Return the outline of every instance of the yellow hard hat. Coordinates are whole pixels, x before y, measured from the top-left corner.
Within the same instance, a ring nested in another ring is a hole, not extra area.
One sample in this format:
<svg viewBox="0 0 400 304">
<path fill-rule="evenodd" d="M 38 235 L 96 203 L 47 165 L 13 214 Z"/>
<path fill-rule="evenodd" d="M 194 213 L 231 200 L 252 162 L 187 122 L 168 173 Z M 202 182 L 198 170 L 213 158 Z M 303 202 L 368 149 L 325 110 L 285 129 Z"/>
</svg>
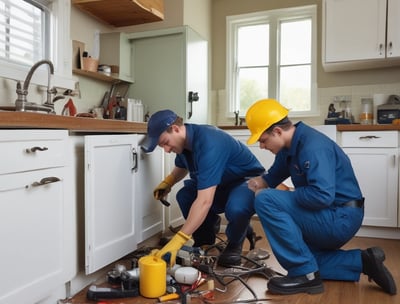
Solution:
<svg viewBox="0 0 400 304">
<path fill-rule="evenodd" d="M 246 114 L 246 123 L 251 133 L 251 137 L 247 140 L 247 144 L 251 145 L 258 141 L 263 132 L 265 131 L 274 124 L 278 122 L 284 118 L 288 115 L 289 110 L 282 106 L 277 100 L 273 99 L 261 99 L 263 100 L 256 101 L 248 110 Z"/>
</svg>

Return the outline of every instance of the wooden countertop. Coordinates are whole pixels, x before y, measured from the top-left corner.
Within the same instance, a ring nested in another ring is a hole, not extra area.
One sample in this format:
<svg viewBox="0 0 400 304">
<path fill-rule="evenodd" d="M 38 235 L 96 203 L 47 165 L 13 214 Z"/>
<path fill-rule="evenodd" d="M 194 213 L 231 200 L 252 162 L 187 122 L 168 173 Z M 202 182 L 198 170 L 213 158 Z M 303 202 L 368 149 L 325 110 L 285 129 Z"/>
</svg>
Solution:
<svg viewBox="0 0 400 304">
<path fill-rule="evenodd" d="M 147 131 L 147 123 L 131 122 L 116 120 L 98 119 L 82 117 L 74 117 L 57 115 L 40 113 L 28 112 L 0 111 L 0 129 L 14 129 L 18 128 L 22 129 L 26 128 L 55 129 L 66 129 L 72 132 L 89 133 L 95 132 L 104 133 L 141 133 L 145 134 Z"/>
<path fill-rule="evenodd" d="M 400 125 L 388 124 L 379 124 L 371 125 L 351 124 L 344 124 L 340 125 L 336 126 L 338 132 L 347 131 L 388 131 L 392 130 L 396 131 L 400 131 Z"/>
<path fill-rule="evenodd" d="M 391 130 L 400 131 L 400 125 L 387 124 L 383 124 L 377 125 L 379 124 L 372 125 L 350 124 L 340 124 L 335 126 L 338 132 L 349 131 L 384 131 Z M 236 130 L 247 129 L 247 126 L 217 126 L 220 128 L 226 130 Z"/>
<path fill-rule="evenodd" d="M 78 132 L 83 133 L 87 132 L 100 133 L 140 133 L 145 134 L 147 131 L 147 123 L 132 122 L 117 120 L 98 119 L 82 117 L 74 117 L 57 115 L 31 112 L 0 111 L 0 129 L 32 128 L 49 129 L 66 129 L 72 132 Z M 387 124 L 375 125 L 346 124 L 336 125 L 337 131 L 341 132 L 346 131 L 384 131 L 391 130 L 400 131 L 400 125 Z M 248 126 L 217 126 L 225 130 L 245 130 Z"/>
<path fill-rule="evenodd" d="M 237 130 L 248 129 L 247 126 L 232 126 L 226 125 L 228 126 L 218 126 L 218 128 L 225 130 Z"/>
</svg>

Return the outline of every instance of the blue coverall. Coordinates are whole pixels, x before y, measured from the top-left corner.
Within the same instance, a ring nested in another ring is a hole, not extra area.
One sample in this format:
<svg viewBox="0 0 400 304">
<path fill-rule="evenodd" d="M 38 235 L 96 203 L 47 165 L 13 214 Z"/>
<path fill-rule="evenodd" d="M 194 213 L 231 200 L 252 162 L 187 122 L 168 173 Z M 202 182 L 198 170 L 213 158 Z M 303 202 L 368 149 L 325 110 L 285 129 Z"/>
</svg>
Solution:
<svg viewBox="0 0 400 304">
<path fill-rule="evenodd" d="M 198 190 L 205 189 L 213 186 L 217 186 L 213 202 L 205 221 L 193 234 L 196 246 L 215 244 L 215 234 L 214 227 L 220 213 L 225 213 L 228 224 L 225 232 L 229 241 L 233 246 L 241 244 L 246 236 L 247 229 L 251 216 L 255 214 L 254 205 L 254 193 L 247 188 L 246 178 L 260 175 L 266 172 L 264 168 L 250 151 L 246 145 L 235 139 L 224 131 L 209 125 L 186 124 L 186 139 L 190 148 L 184 150 L 181 154 L 176 154 L 175 165 L 181 168 L 186 168 L 189 172 L 191 178 L 184 181 L 184 187 L 177 192 L 177 200 L 185 220 L 193 203 L 196 198 Z"/>
<path fill-rule="evenodd" d="M 349 159 L 340 147 L 328 137 L 299 121 L 296 125 L 296 129 L 289 149 L 285 148 L 278 152 L 271 167 L 263 177 L 270 187 L 259 192 L 255 199 L 255 208 L 274 254 L 282 267 L 286 269 L 290 277 L 304 275 L 318 270 L 322 279 L 352 281 L 358 281 L 362 270 L 361 250 L 357 249 L 344 251 L 339 249 L 353 237 L 360 227 L 364 216 L 364 207 L 358 207 L 340 206 L 350 201 L 362 199 L 362 194 Z M 296 190 L 292 191 L 280 191 L 273 188 L 290 176 Z"/>
</svg>

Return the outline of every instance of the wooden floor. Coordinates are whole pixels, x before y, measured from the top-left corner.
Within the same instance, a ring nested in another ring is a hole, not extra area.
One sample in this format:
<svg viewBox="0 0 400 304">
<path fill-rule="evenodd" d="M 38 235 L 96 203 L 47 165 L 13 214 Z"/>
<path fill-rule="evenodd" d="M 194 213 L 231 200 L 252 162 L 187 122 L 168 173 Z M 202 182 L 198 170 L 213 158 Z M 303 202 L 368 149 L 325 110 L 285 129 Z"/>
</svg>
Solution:
<svg viewBox="0 0 400 304">
<path fill-rule="evenodd" d="M 267 292 L 267 280 L 261 276 L 250 277 L 247 282 L 255 292 L 258 300 L 249 303 L 291 304 L 384 304 L 396 304 L 400 303 L 400 294 L 393 296 L 386 294 L 373 282 L 369 282 L 365 275 L 361 275 L 361 282 L 352 282 L 324 281 L 325 292 L 316 295 L 300 294 L 286 296 L 278 295 L 274 295 Z M 398 290 L 400 287 L 400 240 L 390 240 L 371 238 L 359 238 L 357 237 L 352 240 L 344 247 L 345 249 L 358 248 L 363 249 L 374 246 L 379 246 L 384 249 L 386 256 L 385 264 L 392 274 L 397 284 Z M 215 299 L 208 303 L 222 304 L 235 303 L 245 303 L 246 300 L 254 299 L 253 295 L 240 282 L 236 282 L 228 286 L 227 292 L 215 291 Z M 140 297 L 100 301 L 101 303 L 126 304 L 144 304 L 157 303 L 157 299 L 147 299 Z M 265 249 L 271 252 L 267 241 L 261 227 L 260 222 L 256 220 L 253 225 L 257 234 L 264 237 L 256 243 L 256 247 Z M 85 289 L 71 299 L 61 302 L 67 304 L 83 304 L 100 303 L 93 301 L 86 300 L 86 289 Z M 268 266 L 278 272 L 285 273 L 272 254 L 270 258 L 266 260 Z M 190 303 L 204 303 L 201 301 L 193 299 Z M 167 303 L 182 303 L 179 301 L 175 301 Z"/>
</svg>

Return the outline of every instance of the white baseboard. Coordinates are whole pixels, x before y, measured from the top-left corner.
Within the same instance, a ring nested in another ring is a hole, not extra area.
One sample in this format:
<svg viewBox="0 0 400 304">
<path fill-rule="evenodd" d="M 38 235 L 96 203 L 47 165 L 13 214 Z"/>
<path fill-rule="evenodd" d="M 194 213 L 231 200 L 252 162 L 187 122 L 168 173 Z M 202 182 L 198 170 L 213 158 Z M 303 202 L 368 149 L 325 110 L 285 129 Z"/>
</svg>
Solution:
<svg viewBox="0 0 400 304">
<path fill-rule="evenodd" d="M 355 236 L 362 237 L 380 238 L 389 239 L 400 239 L 400 229 L 398 228 L 375 227 L 369 226 L 364 226 L 360 228 L 360 229 Z"/>
</svg>

